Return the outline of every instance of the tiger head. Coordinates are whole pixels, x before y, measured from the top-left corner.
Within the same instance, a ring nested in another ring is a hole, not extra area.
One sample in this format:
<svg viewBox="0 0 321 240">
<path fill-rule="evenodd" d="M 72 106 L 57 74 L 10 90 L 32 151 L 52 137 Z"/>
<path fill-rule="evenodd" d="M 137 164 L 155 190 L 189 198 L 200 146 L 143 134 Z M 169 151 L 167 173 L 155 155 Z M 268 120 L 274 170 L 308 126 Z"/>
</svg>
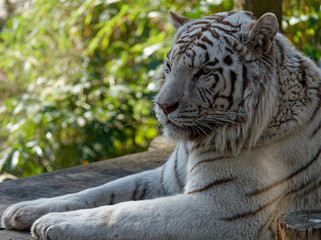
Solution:
<svg viewBox="0 0 321 240">
<path fill-rule="evenodd" d="M 218 151 L 232 150 L 235 154 L 245 145 L 254 146 L 271 119 L 276 101 L 276 78 L 273 48 L 273 39 L 278 30 L 278 23 L 274 14 L 268 12 L 257 21 L 249 11 L 219 13 L 199 19 L 190 19 L 170 12 L 169 22 L 177 29 L 171 49 L 167 55 L 162 73 L 161 88 L 156 98 L 155 110 L 157 118 L 163 126 L 165 136 L 173 139 L 204 140 L 215 144 Z"/>
</svg>

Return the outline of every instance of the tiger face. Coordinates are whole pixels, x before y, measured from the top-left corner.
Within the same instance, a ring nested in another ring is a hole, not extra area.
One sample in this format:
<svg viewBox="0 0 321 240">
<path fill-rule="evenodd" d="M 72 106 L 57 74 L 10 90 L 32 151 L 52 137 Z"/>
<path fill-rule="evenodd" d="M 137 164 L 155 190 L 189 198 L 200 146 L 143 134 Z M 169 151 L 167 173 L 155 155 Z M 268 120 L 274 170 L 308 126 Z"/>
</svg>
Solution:
<svg viewBox="0 0 321 240">
<path fill-rule="evenodd" d="M 178 30 L 174 37 L 172 48 L 166 57 L 163 72 L 162 86 L 156 98 L 155 110 L 157 118 L 164 128 L 165 136 L 175 139 L 197 139 L 212 135 L 220 129 L 243 125 L 249 117 L 246 107 L 246 99 L 249 92 L 255 95 L 260 91 L 259 84 L 249 80 L 249 73 L 253 78 L 260 79 L 260 76 L 267 73 L 271 76 L 271 67 L 273 63 L 273 56 L 271 56 L 271 42 L 278 29 L 277 20 L 273 14 L 267 14 L 256 22 L 250 12 L 226 12 L 194 20 L 170 13 L 170 21 Z M 258 59 L 264 59 L 257 61 L 255 65 L 251 64 Z"/>
</svg>

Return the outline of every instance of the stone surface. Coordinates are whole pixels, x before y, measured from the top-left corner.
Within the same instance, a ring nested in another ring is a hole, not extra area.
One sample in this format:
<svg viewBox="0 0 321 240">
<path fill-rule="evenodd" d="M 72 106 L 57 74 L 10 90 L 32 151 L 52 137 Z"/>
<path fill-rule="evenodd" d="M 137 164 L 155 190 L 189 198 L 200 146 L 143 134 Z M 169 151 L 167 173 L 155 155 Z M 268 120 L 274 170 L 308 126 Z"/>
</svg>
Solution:
<svg viewBox="0 0 321 240">
<path fill-rule="evenodd" d="M 149 146 L 148 151 L 150 151 L 158 149 L 163 149 L 171 147 L 174 147 L 177 143 L 177 142 L 170 140 L 162 136 L 157 136 L 157 137 L 153 139 Z"/>
<path fill-rule="evenodd" d="M 153 150 L 146 152 L 129 155 L 117 158 L 71 168 L 24 178 L 7 181 L 0 183 L 0 216 L 9 205 L 17 202 L 45 197 L 52 197 L 75 192 L 91 187 L 94 187 L 127 175 L 155 168 L 164 163 L 174 148 L 171 146 L 163 149 Z M 31 239 L 29 232 L 6 231 L 0 227 L 0 240 L 27 240 Z"/>
</svg>

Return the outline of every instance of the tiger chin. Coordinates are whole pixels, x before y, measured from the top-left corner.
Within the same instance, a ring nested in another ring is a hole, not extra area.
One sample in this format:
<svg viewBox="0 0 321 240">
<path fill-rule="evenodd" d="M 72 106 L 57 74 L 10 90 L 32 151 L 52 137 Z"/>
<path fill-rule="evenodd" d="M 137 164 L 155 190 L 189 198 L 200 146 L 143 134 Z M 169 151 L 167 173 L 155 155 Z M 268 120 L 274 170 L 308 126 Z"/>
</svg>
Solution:
<svg viewBox="0 0 321 240">
<path fill-rule="evenodd" d="M 169 21 L 177 29 L 171 49 L 166 58 L 161 79 L 161 87 L 155 101 L 155 109 L 158 120 L 164 126 L 164 134 L 179 141 L 175 150 L 164 165 L 154 170 L 144 172 L 116 180 L 75 194 L 18 203 L 7 208 L 2 217 L 2 225 L 7 229 L 30 230 L 35 239 L 145 239 L 203 239 L 232 240 L 274 239 L 276 220 L 282 213 L 305 209 L 321 208 L 321 100 L 321 73 L 314 63 L 293 48 L 282 34 L 278 33 L 278 23 L 274 14 L 268 13 L 256 20 L 250 12 L 231 11 L 216 14 L 198 19 L 190 19 L 170 12 Z"/>
</svg>

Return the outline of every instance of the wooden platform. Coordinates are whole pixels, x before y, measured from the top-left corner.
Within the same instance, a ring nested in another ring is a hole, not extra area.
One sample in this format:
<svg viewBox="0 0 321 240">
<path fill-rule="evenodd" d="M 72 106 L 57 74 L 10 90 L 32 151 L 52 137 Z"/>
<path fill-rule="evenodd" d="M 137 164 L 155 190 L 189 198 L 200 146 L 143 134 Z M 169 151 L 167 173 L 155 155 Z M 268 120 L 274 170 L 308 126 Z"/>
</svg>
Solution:
<svg viewBox="0 0 321 240">
<path fill-rule="evenodd" d="M 175 147 L 168 147 L 161 149 L 155 149 L 147 152 L 139 153 L 104 161 L 76 167 L 53 172 L 15 180 L 7 181 L 0 183 L 0 217 L 7 206 L 17 202 L 45 197 L 51 197 L 79 191 L 91 187 L 97 186 L 121 177 L 146 170 L 152 169 L 157 167 L 164 163 Z M 7 231 L 0 226 L 0 240 L 31 240 L 30 232 Z"/>
</svg>

